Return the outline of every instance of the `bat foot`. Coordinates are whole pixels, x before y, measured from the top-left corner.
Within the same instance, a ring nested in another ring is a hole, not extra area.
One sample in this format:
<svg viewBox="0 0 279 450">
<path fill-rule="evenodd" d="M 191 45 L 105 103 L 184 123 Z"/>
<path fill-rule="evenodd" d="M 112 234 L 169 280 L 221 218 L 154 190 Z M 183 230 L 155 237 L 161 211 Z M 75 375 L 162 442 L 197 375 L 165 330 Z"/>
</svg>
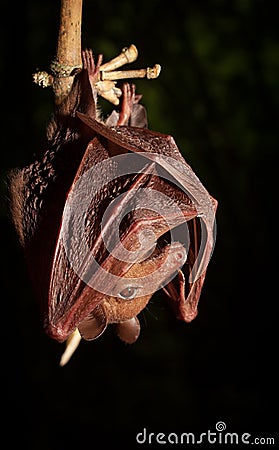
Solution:
<svg viewBox="0 0 279 450">
<path fill-rule="evenodd" d="M 139 98 L 136 102 L 135 86 L 134 84 L 124 83 L 122 89 L 122 102 L 121 109 L 119 113 L 119 117 L 117 125 L 128 125 L 129 121 L 130 118 L 132 113 L 133 105 L 139 101 Z"/>
<path fill-rule="evenodd" d="M 100 67 L 102 63 L 103 55 L 98 55 L 97 61 L 96 65 L 95 63 L 92 51 L 91 49 L 87 49 L 83 51 L 82 52 L 83 69 L 87 70 L 88 76 L 92 90 L 95 88 L 95 84 L 98 82 L 100 75 L 99 76 L 100 71 Z"/>
</svg>

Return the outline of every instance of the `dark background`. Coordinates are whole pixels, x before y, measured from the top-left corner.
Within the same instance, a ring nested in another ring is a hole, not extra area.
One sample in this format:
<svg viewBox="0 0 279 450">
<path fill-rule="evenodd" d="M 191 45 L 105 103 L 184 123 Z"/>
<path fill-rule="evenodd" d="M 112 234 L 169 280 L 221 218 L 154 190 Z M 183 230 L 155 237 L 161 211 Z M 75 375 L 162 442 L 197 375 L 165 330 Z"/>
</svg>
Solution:
<svg viewBox="0 0 279 450">
<path fill-rule="evenodd" d="M 166 305 L 164 296 L 160 291 L 141 316 L 142 331 L 138 343 L 126 347 L 110 331 L 94 342 L 83 342 L 69 364 L 62 368 L 57 364 L 64 347 L 47 337 L 42 330 L 37 306 L 29 283 L 21 250 L 8 217 L 6 179 L 9 169 L 29 164 L 41 148 L 45 127 L 52 110 L 51 92 L 32 84 L 32 72 L 46 68 L 55 54 L 59 9 L 59 1 L 26 0 L 18 3 L 2 2 L 1 71 L 2 102 L 1 163 L 1 255 L 3 279 L 1 283 L 1 369 L 3 394 L 2 409 L 5 418 L 2 436 L 8 430 L 9 448 L 16 442 L 29 449 L 51 450 L 55 449 L 137 447 L 134 437 L 146 427 L 148 432 L 214 432 L 216 421 L 226 422 L 228 432 L 246 432 L 256 436 L 276 436 L 277 353 L 277 275 L 276 271 L 278 150 L 279 62 L 278 17 L 270 2 L 246 0 L 197 2 L 193 0 L 164 2 L 157 0 L 132 1 L 124 0 L 84 0 L 82 38 L 84 46 L 93 48 L 95 54 L 103 53 L 106 61 L 116 55 L 124 46 L 134 43 L 139 49 L 139 59 L 132 67 L 146 67 L 160 62 L 163 71 L 157 80 L 136 83 L 148 112 L 149 128 L 173 135 L 184 156 L 212 195 L 219 200 L 217 219 L 217 241 L 202 294 L 197 318 L 190 325 L 177 321 Z"/>
</svg>

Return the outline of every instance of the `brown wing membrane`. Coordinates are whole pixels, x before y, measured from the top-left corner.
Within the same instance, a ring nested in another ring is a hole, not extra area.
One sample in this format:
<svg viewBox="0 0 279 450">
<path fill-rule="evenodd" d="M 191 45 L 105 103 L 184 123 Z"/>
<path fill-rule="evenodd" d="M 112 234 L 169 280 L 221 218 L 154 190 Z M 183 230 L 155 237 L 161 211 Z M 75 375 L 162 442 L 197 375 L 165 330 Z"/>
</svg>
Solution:
<svg viewBox="0 0 279 450">
<path fill-rule="evenodd" d="M 80 239 L 76 239 L 76 235 L 71 233 L 76 226 L 77 211 L 83 198 L 92 196 L 90 189 L 91 185 L 86 178 L 86 186 L 89 190 L 85 192 L 83 186 L 78 184 L 84 173 L 85 161 L 87 173 L 94 162 L 90 155 L 100 144 L 95 137 L 88 146 L 66 201 L 52 269 L 49 296 L 49 306 L 47 330 L 50 335 L 56 339 L 62 341 L 80 324 L 85 336 L 89 336 L 88 331 L 89 323 L 91 338 L 101 332 L 100 323 L 91 317 L 92 311 L 107 297 L 102 292 L 102 285 L 108 290 L 114 292 L 118 285 L 113 285 L 115 277 L 123 277 L 136 261 L 125 261 L 121 260 L 122 253 L 121 246 L 125 246 L 128 252 L 132 252 L 138 247 L 139 239 L 139 233 L 147 227 L 154 232 L 157 239 L 168 231 L 169 227 L 173 228 L 197 215 L 197 211 L 189 199 L 184 194 L 184 203 L 172 186 L 165 183 L 166 188 L 169 192 L 169 197 L 175 199 L 179 198 L 183 214 L 179 216 L 175 215 L 170 205 L 168 210 L 164 211 L 163 205 L 159 204 L 158 209 L 162 208 L 164 212 L 164 217 L 147 209 L 137 208 L 137 204 L 139 197 L 138 192 L 140 188 L 145 188 L 144 193 L 149 193 L 148 189 L 163 190 L 162 182 L 154 169 L 155 162 L 144 159 L 142 172 L 120 180 L 105 187 L 104 191 L 97 194 L 89 204 L 89 210 L 87 219 L 88 229 L 84 228 L 90 251 L 83 251 Z M 120 196 L 103 225 L 102 232 L 108 235 L 108 242 L 114 251 L 114 256 L 108 253 L 104 247 L 100 226 L 102 217 L 108 201 L 112 201 L 113 196 Z M 128 214 L 120 230 L 120 243 L 115 235 L 114 224 L 117 218 L 130 203 L 132 203 L 132 213 Z M 165 270 L 158 270 L 157 276 L 154 280 L 154 291 L 174 272 L 173 265 Z M 137 255 L 142 258 L 149 249 L 144 247 L 142 253 Z M 113 274 L 114 279 L 108 278 L 107 273 Z M 98 263 L 96 268 L 92 263 L 92 259 Z M 70 248 L 67 253 L 67 242 Z M 141 200 L 145 205 L 145 197 Z M 65 235 L 67 241 L 65 246 Z"/>
<path fill-rule="evenodd" d="M 172 137 L 145 129 L 139 129 L 131 127 L 115 127 L 109 131 L 101 124 L 77 112 L 78 117 L 93 130 L 110 139 L 113 143 L 135 152 L 147 152 L 150 160 L 154 161 L 164 169 L 184 188 L 184 200 L 189 208 L 189 198 L 192 202 L 191 206 L 196 210 L 196 218 L 189 223 L 190 244 L 185 273 L 180 273 L 176 282 L 171 282 L 165 290 L 174 301 L 174 305 L 179 305 L 177 315 L 185 321 L 190 321 L 197 315 L 197 306 L 204 281 L 207 267 L 213 250 L 215 228 L 215 215 L 218 202 L 209 194 L 180 153 Z M 166 156 L 171 158 L 162 159 L 154 154 Z M 174 193 L 177 197 L 177 189 L 173 189 Z M 166 182 L 163 187 L 166 191 Z"/>
<path fill-rule="evenodd" d="M 209 195 L 180 153 L 172 137 L 144 129 L 123 126 L 110 128 L 77 112 L 78 117 L 98 135 L 89 144 L 83 157 L 68 196 L 65 206 L 53 264 L 49 295 L 48 333 L 58 340 L 65 340 L 80 323 L 86 337 L 89 322 L 92 336 L 99 334 L 106 325 L 105 320 L 99 322 L 91 316 L 95 308 L 106 299 L 107 295 L 103 291 L 102 286 L 114 296 L 118 287 L 117 278 L 123 277 L 139 261 L 122 260 L 123 247 L 132 254 L 139 247 L 139 234 L 147 227 L 152 230 L 157 239 L 164 235 L 169 229 L 173 229 L 190 220 L 190 239 L 187 263 L 187 280 L 182 274 L 178 275 L 178 290 L 173 283 L 168 285 L 167 292 L 179 306 L 179 316 L 185 320 L 194 317 L 207 266 L 213 247 L 214 235 L 214 205 Z M 110 158 L 104 175 L 94 172 L 94 177 L 88 178 L 91 169 L 110 156 L 125 155 L 124 160 L 129 166 L 129 151 L 138 155 L 143 161 L 140 173 L 131 173 L 126 176 L 111 180 L 108 172 L 115 169 L 118 159 Z M 157 211 L 161 208 L 162 214 L 138 206 L 139 197 L 144 205 L 148 202 L 148 195 L 156 192 L 163 193 L 167 199 L 167 203 L 154 200 Z M 79 232 L 83 225 L 77 224 L 78 211 L 84 198 L 90 200 L 82 218 L 88 224 L 84 229 L 85 238 L 78 238 L 72 230 L 76 228 Z M 154 291 L 169 278 L 174 269 L 173 265 L 166 272 L 160 271 L 154 285 Z M 96 178 L 108 176 L 108 183 L 90 199 Z M 126 208 L 128 212 L 120 228 L 119 240 L 118 229 L 114 225 L 119 215 L 125 215 Z M 101 237 L 101 224 L 105 210 L 114 199 L 113 207 L 103 224 Z M 172 207 L 173 203 L 178 203 L 180 210 L 180 216 Z M 144 247 L 142 252 L 137 255 L 142 258 L 149 249 Z M 108 251 L 103 241 L 104 233 L 107 237 Z M 185 286 L 187 282 L 188 287 L 187 299 L 185 295 Z M 197 228 L 198 221 L 202 222 L 204 226 Z M 83 176 L 86 176 L 86 182 L 82 184 Z M 166 280 L 161 279 L 163 273 Z"/>
</svg>

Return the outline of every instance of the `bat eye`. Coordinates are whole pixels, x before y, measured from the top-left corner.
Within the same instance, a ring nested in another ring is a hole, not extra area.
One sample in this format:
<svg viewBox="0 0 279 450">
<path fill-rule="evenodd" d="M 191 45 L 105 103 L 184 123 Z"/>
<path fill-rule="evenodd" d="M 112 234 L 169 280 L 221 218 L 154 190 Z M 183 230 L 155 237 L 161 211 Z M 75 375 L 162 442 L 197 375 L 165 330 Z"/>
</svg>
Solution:
<svg viewBox="0 0 279 450">
<path fill-rule="evenodd" d="M 118 295 L 120 297 L 124 299 L 133 299 L 135 297 L 138 290 L 138 288 L 136 287 L 129 286 L 122 290 Z"/>
</svg>

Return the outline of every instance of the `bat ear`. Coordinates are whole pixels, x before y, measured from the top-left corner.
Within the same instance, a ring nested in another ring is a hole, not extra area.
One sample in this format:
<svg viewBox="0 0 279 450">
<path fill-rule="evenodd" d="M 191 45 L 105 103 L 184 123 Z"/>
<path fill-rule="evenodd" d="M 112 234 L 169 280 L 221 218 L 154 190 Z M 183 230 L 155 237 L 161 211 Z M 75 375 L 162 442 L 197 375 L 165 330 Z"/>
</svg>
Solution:
<svg viewBox="0 0 279 450">
<path fill-rule="evenodd" d="M 97 338 L 104 332 L 107 327 L 108 323 L 107 319 L 102 307 L 99 304 L 94 310 L 91 316 L 85 319 L 79 324 L 78 329 L 83 339 L 88 340 L 93 340 Z"/>
<path fill-rule="evenodd" d="M 135 342 L 138 338 L 140 333 L 140 325 L 139 321 L 137 317 L 133 317 L 132 319 L 119 323 L 116 324 L 116 332 L 119 338 L 123 341 L 129 344 L 131 344 Z"/>
</svg>

